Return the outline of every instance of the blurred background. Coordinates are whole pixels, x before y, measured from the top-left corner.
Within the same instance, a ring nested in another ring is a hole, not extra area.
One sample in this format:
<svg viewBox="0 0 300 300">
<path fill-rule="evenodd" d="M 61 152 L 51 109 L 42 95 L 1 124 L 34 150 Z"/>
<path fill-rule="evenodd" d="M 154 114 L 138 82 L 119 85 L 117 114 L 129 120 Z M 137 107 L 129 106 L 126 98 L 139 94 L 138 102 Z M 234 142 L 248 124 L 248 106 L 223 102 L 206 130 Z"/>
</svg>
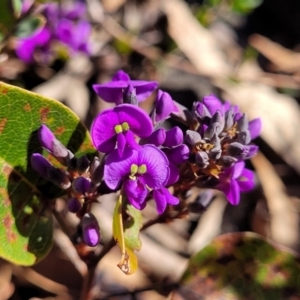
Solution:
<svg viewBox="0 0 300 300">
<path fill-rule="evenodd" d="M 119 249 L 113 248 L 98 265 L 93 290 L 94 299 L 123 299 L 160 300 L 167 299 L 169 291 L 168 286 L 179 279 L 186 267 L 189 257 L 200 250 L 215 237 L 223 233 L 247 231 L 255 232 L 293 251 L 299 252 L 300 170 L 300 141 L 299 137 L 300 121 L 300 47 L 300 2 L 295 0 L 199 0 L 113 0 L 59 1 L 60 6 L 66 14 L 80 2 L 81 6 L 73 11 L 75 17 L 70 17 L 72 42 L 56 32 L 46 46 L 39 40 L 34 47 L 24 45 L 33 36 L 44 26 L 53 26 L 55 15 L 43 9 L 43 1 L 24 0 L 22 8 L 9 26 L 0 5 L 0 27 L 5 28 L 0 36 L 0 80 L 33 91 L 60 101 L 71 108 L 89 128 L 94 117 L 110 105 L 99 98 L 92 89 L 92 84 L 110 81 L 116 71 L 122 69 L 128 73 L 132 79 L 157 80 L 161 89 L 170 93 L 172 98 L 188 108 L 192 108 L 192 103 L 211 93 L 240 106 L 250 120 L 258 117 L 262 118 L 263 127 L 261 136 L 255 142 L 260 146 L 260 153 L 246 165 L 256 173 L 256 187 L 253 191 L 242 195 L 240 206 L 231 206 L 220 193 L 215 193 L 213 201 L 206 203 L 204 212 L 192 213 L 187 217 L 168 224 L 158 224 L 146 230 L 140 235 L 144 246 L 138 254 L 140 265 L 139 272 L 127 277 L 116 266 L 120 257 Z M 0 299 L 79 299 L 86 268 L 69 240 L 57 225 L 54 235 L 55 244 L 51 252 L 43 261 L 31 268 L 22 268 L 0 260 Z M 99 221 L 104 241 L 109 240 L 111 235 L 111 218 L 116 196 L 108 195 L 92 208 Z M 64 199 L 57 199 L 57 210 L 64 216 L 71 230 L 75 232 L 78 221 L 75 216 L 67 212 Z M 148 205 L 143 214 L 146 220 L 155 216 L 155 206 Z M 82 32 L 75 26 L 82 20 L 88 24 L 87 32 Z M 150 98 L 143 103 L 143 108 L 150 112 L 154 98 Z M 25 54 L 18 50 L 23 44 Z"/>
</svg>

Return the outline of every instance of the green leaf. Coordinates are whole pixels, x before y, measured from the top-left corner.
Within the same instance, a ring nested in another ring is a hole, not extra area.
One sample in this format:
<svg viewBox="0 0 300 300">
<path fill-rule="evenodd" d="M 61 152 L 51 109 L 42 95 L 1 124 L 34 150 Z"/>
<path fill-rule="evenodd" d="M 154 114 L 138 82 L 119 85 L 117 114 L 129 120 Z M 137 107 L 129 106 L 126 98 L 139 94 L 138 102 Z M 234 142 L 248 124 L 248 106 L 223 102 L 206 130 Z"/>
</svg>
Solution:
<svg viewBox="0 0 300 300">
<path fill-rule="evenodd" d="M 291 299 L 297 299 L 300 294 L 300 265 L 299 258 L 288 252 L 282 251 L 270 244 L 258 235 L 253 233 L 229 233 L 216 238 L 206 247 L 190 259 L 189 265 L 182 278 L 178 289 L 173 296 L 175 300 L 180 295 L 183 299 L 196 300 L 222 299 L 239 300 L 270 299 L 274 300 Z"/>
<path fill-rule="evenodd" d="M 12 29 L 16 22 L 16 16 L 14 15 L 14 11 L 12 5 L 11 0 L 1 0 L 0 3 L 0 32 L 5 35 L 6 34 Z"/>
<path fill-rule="evenodd" d="M 59 102 L 4 83 L 0 83 L 0 206 L 0 218 L 2 222 L 0 226 L 0 257 L 19 265 L 32 265 L 45 256 L 51 250 L 53 227 L 50 209 L 54 202 L 46 199 L 54 199 L 62 191 L 40 177 L 30 166 L 30 157 L 33 152 L 39 152 L 50 158 L 49 154 L 42 150 L 38 141 L 37 131 L 42 123 L 46 124 L 54 133 L 58 139 L 77 155 L 88 154 L 94 154 L 95 150 L 92 146 L 88 132 L 71 110 Z"/>
<path fill-rule="evenodd" d="M 122 199 L 122 195 L 120 195 L 116 204 L 113 217 L 113 235 L 115 240 L 118 244 L 121 250 L 122 257 L 118 267 L 127 275 L 133 274 L 138 268 L 138 261 L 136 256 L 134 252 L 136 250 L 140 250 L 141 246 L 141 242 L 139 238 L 139 234 L 142 223 L 142 216 L 141 212 L 130 205 L 127 201 L 123 203 Z"/>
<path fill-rule="evenodd" d="M 29 36 L 31 36 L 35 31 L 43 26 L 45 26 L 44 25 L 46 21 L 44 17 L 42 16 L 31 16 L 33 17 L 28 17 L 20 22 L 21 23 L 18 23 L 15 34 L 15 36 L 19 38 L 23 38 Z"/>
<path fill-rule="evenodd" d="M 240 13 L 248 13 L 250 12 L 257 7 L 261 5 L 263 1 L 261 0 L 233 0 L 232 7 L 233 10 Z"/>
</svg>

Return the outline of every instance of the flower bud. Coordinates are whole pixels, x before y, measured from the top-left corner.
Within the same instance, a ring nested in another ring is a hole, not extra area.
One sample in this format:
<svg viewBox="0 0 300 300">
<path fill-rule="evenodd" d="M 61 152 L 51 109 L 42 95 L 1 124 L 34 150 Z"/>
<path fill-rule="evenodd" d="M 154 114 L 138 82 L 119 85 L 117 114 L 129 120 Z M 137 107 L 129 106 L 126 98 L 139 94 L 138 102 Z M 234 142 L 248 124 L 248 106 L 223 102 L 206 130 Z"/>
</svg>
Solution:
<svg viewBox="0 0 300 300">
<path fill-rule="evenodd" d="M 249 124 L 248 125 L 248 120 L 245 114 L 244 114 L 238 119 L 237 124 L 237 129 L 240 131 L 244 131 L 248 130 Z"/>
<path fill-rule="evenodd" d="M 195 157 L 196 161 L 201 167 L 206 168 L 208 166 L 209 162 L 209 158 L 207 153 L 203 151 L 199 151 L 199 153 L 198 151 Z"/>
<path fill-rule="evenodd" d="M 172 128 L 171 129 L 166 131 L 166 138 L 163 145 L 166 147 L 172 147 L 180 145 L 183 141 L 183 133 L 181 129 L 177 126 L 176 126 Z"/>
<path fill-rule="evenodd" d="M 157 97 L 155 103 L 154 114 L 155 118 L 155 122 L 159 122 L 165 120 L 163 119 L 167 119 L 173 111 L 178 111 L 178 110 L 173 102 L 173 100 L 170 95 L 166 92 L 161 91 L 163 90 L 158 90 Z"/>
<path fill-rule="evenodd" d="M 152 134 L 148 137 L 140 140 L 140 144 L 143 145 L 148 144 L 152 144 L 156 146 L 160 146 L 165 142 L 166 136 L 166 132 L 164 128 L 160 128 L 152 132 Z"/>
<path fill-rule="evenodd" d="M 82 205 L 80 201 L 76 198 L 75 197 L 70 199 L 69 199 L 67 203 L 68 209 L 70 212 L 75 213 L 76 213 L 81 209 Z"/>
<path fill-rule="evenodd" d="M 201 136 L 198 132 L 190 130 L 187 130 L 186 133 L 185 139 L 187 143 L 193 146 L 201 142 L 202 141 Z"/>
<path fill-rule="evenodd" d="M 91 181 L 88 179 L 84 177 L 79 177 L 75 178 L 72 184 L 72 187 L 74 191 L 83 195 L 85 195 L 89 190 L 91 185 Z"/>
<path fill-rule="evenodd" d="M 130 82 L 123 92 L 123 103 L 125 103 L 133 105 L 138 105 L 138 99 L 137 101 L 136 91 L 131 84 Z"/>
<path fill-rule="evenodd" d="M 100 241 L 100 231 L 98 223 L 95 217 L 92 213 L 86 213 L 83 217 L 81 222 L 83 238 L 85 244 L 91 247 L 95 247 Z"/>
<path fill-rule="evenodd" d="M 82 173 L 86 172 L 90 165 L 90 162 L 86 155 L 82 155 L 82 156 L 78 158 L 77 163 L 77 170 L 81 173 Z"/>
<path fill-rule="evenodd" d="M 258 147 L 254 145 L 244 145 L 240 143 L 236 142 L 232 142 L 234 143 L 229 144 L 227 148 L 227 154 L 234 157 L 238 159 L 248 159 L 253 157 L 257 153 L 258 149 Z"/>
<path fill-rule="evenodd" d="M 180 164 L 188 160 L 189 158 L 190 151 L 188 147 L 184 144 L 183 144 L 171 149 L 167 149 L 165 152 L 169 160 L 175 164 Z"/>
<path fill-rule="evenodd" d="M 48 179 L 48 176 L 47 171 L 49 168 L 53 168 L 53 166 L 45 157 L 38 153 L 33 153 L 31 156 L 31 164 L 32 168 L 36 171 L 43 177 L 47 179 Z"/>
</svg>

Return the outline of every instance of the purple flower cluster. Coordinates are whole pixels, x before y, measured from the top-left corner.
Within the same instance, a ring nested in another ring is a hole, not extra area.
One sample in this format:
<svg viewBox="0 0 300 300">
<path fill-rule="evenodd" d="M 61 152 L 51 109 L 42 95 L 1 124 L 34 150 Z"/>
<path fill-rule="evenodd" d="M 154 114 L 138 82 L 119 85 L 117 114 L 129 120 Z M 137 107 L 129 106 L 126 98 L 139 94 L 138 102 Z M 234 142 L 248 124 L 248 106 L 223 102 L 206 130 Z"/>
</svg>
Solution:
<svg viewBox="0 0 300 300">
<path fill-rule="evenodd" d="M 157 211 L 161 215 L 165 210 L 168 204 L 175 205 L 179 203 L 179 199 L 173 196 L 166 187 L 177 181 L 179 176 L 177 165 L 187 160 L 189 150 L 187 146 L 182 144 L 183 140 L 183 134 L 179 127 L 166 131 L 162 128 L 153 131 L 153 123 L 164 120 L 169 117 L 171 112 L 178 110 L 170 96 L 164 92 L 158 91 L 154 110 L 159 111 L 155 116 L 160 116 L 159 120 L 150 118 L 148 114 L 139 107 L 138 103 L 145 100 L 159 85 L 155 82 L 132 80 L 124 71 L 118 71 L 110 83 L 94 85 L 94 91 L 107 102 L 114 102 L 117 106 L 103 111 L 97 116 L 92 125 L 91 132 L 94 145 L 100 151 L 107 154 L 104 165 L 104 181 L 111 190 L 122 188 L 129 202 L 137 209 L 143 209 L 146 205 L 148 196 L 152 196 L 156 203 Z M 163 101 L 166 97 L 171 104 L 171 108 Z"/>
<path fill-rule="evenodd" d="M 234 205 L 238 204 L 240 200 L 240 191 L 250 191 L 254 186 L 254 177 L 253 172 L 245 168 L 244 160 L 249 159 L 256 155 L 258 147 L 250 142 L 260 134 L 261 128 L 261 120 L 258 118 L 248 122 L 246 115 L 240 112 L 239 107 L 230 105 L 229 102 L 222 103 L 216 96 L 211 95 L 203 98 L 203 101 L 195 103 L 193 110 L 194 119 L 196 123 L 193 130 L 188 130 L 186 136 L 186 140 L 190 146 L 191 154 L 190 161 L 199 186 L 209 186 L 223 191 L 230 203 Z"/>
<path fill-rule="evenodd" d="M 85 1 L 78 0 L 74 3 L 64 3 L 60 4 L 56 3 L 48 3 L 44 4 L 42 13 L 46 20 L 46 24 L 28 37 L 19 39 L 17 44 L 16 53 L 18 57 L 27 63 L 31 63 L 37 60 L 44 63 L 48 63 L 54 55 L 54 49 L 57 44 L 61 43 L 67 48 L 70 55 L 78 52 L 89 53 L 90 51 L 89 41 L 88 41 L 91 31 L 91 24 L 85 19 L 86 9 Z"/>
<path fill-rule="evenodd" d="M 41 146 L 66 167 L 64 171 L 51 164 L 45 157 L 38 153 L 34 153 L 31 158 L 31 165 L 41 176 L 66 190 L 69 197 L 67 205 L 70 212 L 76 213 L 80 217 L 83 234 L 83 241 L 90 246 L 98 245 L 100 238 L 99 227 L 96 220 L 89 210 L 91 202 L 95 201 L 101 194 L 119 191 L 131 205 L 140 210 L 144 209 L 148 200 L 154 199 L 158 214 L 163 214 L 169 205 L 177 207 L 173 210 L 183 213 L 191 207 L 204 209 L 211 200 L 211 193 L 191 205 L 184 202 L 184 194 L 194 186 L 212 189 L 217 189 L 223 192 L 231 204 L 236 205 L 240 202 L 240 192 L 251 190 L 254 186 L 254 173 L 245 167 L 245 161 L 255 155 L 259 148 L 250 142 L 259 135 L 261 130 L 261 120 L 257 119 L 248 122 L 246 115 L 241 112 L 238 107 L 222 102 L 213 94 L 194 104 L 191 118 L 184 118 L 188 113 L 173 100 L 169 94 L 158 89 L 157 82 L 133 80 L 123 71 L 118 71 L 110 82 L 93 86 L 97 94 L 108 102 L 114 102 L 116 106 L 100 112 L 92 124 L 91 135 L 95 148 L 104 154 L 102 161 L 96 156 L 91 163 L 86 156 L 77 158 L 57 140 L 48 127 L 42 125 L 39 130 L 39 138 Z M 161 126 L 163 121 L 172 116 L 190 128 L 184 133 L 177 125 L 167 130 Z M 150 116 L 137 105 L 153 93 L 157 93 Z M 172 186 L 172 194 L 168 188 Z"/>
</svg>

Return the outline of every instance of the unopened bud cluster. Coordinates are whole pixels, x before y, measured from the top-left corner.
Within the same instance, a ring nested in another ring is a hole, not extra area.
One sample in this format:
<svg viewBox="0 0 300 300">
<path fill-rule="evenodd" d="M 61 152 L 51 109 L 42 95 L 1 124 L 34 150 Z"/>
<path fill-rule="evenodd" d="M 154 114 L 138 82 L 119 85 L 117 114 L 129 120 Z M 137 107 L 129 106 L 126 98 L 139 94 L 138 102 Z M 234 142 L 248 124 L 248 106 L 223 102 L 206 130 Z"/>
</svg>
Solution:
<svg viewBox="0 0 300 300">
<path fill-rule="evenodd" d="M 68 198 L 67 205 L 69 211 L 78 215 L 82 219 L 81 224 L 83 235 L 83 241 L 90 246 L 96 246 L 100 240 L 100 233 L 96 218 L 89 212 L 90 204 L 96 201 L 97 191 L 102 179 L 103 167 L 98 157 L 95 157 L 91 163 L 86 155 L 84 155 L 78 158 L 59 141 L 55 137 L 49 128 L 45 125 L 41 125 L 38 132 L 38 135 L 41 146 L 45 149 L 61 164 L 65 166 L 64 170 L 55 166 L 40 153 L 33 153 L 31 157 L 31 165 L 41 176 L 67 191 Z"/>
</svg>

